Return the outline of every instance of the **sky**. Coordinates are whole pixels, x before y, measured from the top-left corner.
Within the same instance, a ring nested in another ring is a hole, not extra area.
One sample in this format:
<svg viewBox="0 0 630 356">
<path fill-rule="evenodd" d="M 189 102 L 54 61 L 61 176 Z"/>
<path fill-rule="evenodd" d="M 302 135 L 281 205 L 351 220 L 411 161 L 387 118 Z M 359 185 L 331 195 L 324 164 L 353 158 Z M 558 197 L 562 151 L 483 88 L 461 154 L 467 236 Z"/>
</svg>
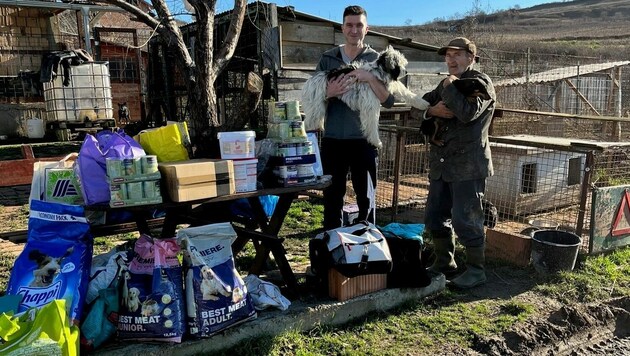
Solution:
<svg viewBox="0 0 630 356">
<path fill-rule="evenodd" d="M 462 18 L 476 6 L 486 13 L 491 13 L 516 7 L 525 8 L 544 3 L 560 2 L 561 1 L 511 0 L 405 0 L 360 0 L 356 1 L 322 0 L 266 0 L 266 2 L 272 2 L 280 6 L 293 6 L 295 10 L 301 12 L 338 22 L 342 21 L 343 8 L 350 5 L 359 5 L 365 8 L 368 14 L 368 25 L 388 25 L 395 26 L 424 24 L 437 19 Z M 217 13 L 233 9 L 233 0 L 217 0 Z"/>
</svg>

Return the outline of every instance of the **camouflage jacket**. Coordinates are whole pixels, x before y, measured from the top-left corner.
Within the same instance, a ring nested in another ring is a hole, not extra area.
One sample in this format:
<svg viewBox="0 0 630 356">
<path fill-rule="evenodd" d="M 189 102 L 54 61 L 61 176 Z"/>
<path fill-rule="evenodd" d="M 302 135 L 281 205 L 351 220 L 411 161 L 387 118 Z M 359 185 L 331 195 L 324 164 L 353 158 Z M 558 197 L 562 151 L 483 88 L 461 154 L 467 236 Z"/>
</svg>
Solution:
<svg viewBox="0 0 630 356">
<path fill-rule="evenodd" d="M 441 100 L 455 115 L 454 119 L 444 119 L 436 118 L 438 123 L 437 134 L 444 146 L 431 145 L 429 156 L 430 171 L 429 175 L 430 179 L 442 179 L 447 182 L 486 178 L 494 174 L 489 143 L 488 132 L 496 102 L 496 96 L 492 82 L 486 74 L 470 69 L 463 73 L 459 79 L 472 79 L 485 95 L 479 95 L 479 89 L 474 93 L 463 94 L 454 84 L 443 88 L 443 81 L 432 91 L 422 97 L 434 106 Z"/>
</svg>

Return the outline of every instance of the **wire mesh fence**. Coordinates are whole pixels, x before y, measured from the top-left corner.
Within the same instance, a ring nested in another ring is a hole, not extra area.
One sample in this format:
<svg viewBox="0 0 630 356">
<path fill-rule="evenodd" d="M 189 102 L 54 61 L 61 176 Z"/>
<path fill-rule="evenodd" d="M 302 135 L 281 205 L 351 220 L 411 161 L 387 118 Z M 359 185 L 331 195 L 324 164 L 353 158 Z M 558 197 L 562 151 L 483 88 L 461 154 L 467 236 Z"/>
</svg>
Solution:
<svg viewBox="0 0 630 356">
<path fill-rule="evenodd" d="M 535 115 L 531 113 L 520 119 L 524 121 L 520 126 L 523 130 L 516 129 L 514 123 L 523 113 L 515 112 L 496 119 L 494 130 L 502 133 L 506 136 L 495 135 L 490 138 L 494 167 L 494 175 L 488 178 L 485 198 L 497 208 L 499 220 L 495 229 L 502 232 L 528 234 L 539 228 L 556 228 L 576 233 L 583 238 L 583 248 L 587 251 L 591 238 L 591 224 L 594 218 L 604 219 L 603 223 L 610 224 L 611 216 L 594 216 L 592 211 L 593 189 L 630 184 L 630 143 L 598 142 L 594 136 L 576 128 L 602 125 L 602 120 L 556 118 L 552 115 Z M 429 183 L 427 155 L 430 149 L 413 120 L 407 120 L 408 113 L 400 112 L 394 114 L 383 112 L 381 118 L 381 138 L 384 144 L 380 154 L 376 200 L 380 219 L 403 222 L 422 222 Z M 536 125 L 531 122 L 554 121 L 555 125 Z M 612 121 L 616 125 L 629 123 Z"/>
</svg>

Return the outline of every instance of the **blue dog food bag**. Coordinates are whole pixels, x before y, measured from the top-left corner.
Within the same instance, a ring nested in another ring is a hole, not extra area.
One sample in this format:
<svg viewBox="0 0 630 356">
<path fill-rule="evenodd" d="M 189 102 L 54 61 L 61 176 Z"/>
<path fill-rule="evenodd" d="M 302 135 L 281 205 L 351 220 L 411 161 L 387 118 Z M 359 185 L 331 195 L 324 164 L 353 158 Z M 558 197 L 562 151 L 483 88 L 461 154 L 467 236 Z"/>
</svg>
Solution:
<svg viewBox="0 0 630 356">
<path fill-rule="evenodd" d="M 127 271 L 122 272 L 122 290 L 120 295 L 117 334 L 119 339 L 149 340 L 173 342 L 181 342 L 185 327 L 184 320 L 183 287 L 181 266 L 177 257 L 180 249 L 175 238 L 165 239 L 155 239 L 143 234 L 137 241 L 134 247 L 134 253 Z"/>
<path fill-rule="evenodd" d="M 39 308 L 56 299 L 65 299 L 70 317 L 74 323 L 79 323 L 87 290 L 92 254 L 93 243 L 89 225 L 85 216 L 83 207 L 36 200 L 31 200 L 27 240 L 26 245 L 13 266 L 8 283 L 7 294 L 23 296 L 19 305 L 18 314 L 30 308 Z"/>
<path fill-rule="evenodd" d="M 188 331 L 194 337 L 207 337 L 227 328 L 257 317 L 250 295 L 243 280 L 235 269 L 231 246 L 232 241 L 236 238 L 236 234 L 230 223 L 220 223 L 178 230 L 177 236 L 184 253 L 185 287 Z"/>
</svg>

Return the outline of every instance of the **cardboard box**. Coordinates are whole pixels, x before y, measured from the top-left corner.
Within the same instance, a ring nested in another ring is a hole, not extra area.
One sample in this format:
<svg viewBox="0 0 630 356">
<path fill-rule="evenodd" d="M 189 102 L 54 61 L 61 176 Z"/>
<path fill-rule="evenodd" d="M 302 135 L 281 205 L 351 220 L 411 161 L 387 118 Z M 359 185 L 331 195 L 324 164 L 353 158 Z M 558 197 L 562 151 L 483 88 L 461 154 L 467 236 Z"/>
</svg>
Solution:
<svg viewBox="0 0 630 356">
<path fill-rule="evenodd" d="M 214 197 L 224 195 L 233 194 L 236 192 L 235 185 L 233 161 L 229 160 L 205 159 L 196 159 L 184 161 L 159 163 L 159 169 L 162 174 L 162 180 L 171 200 L 177 202 L 181 202 Z"/>
<path fill-rule="evenodd" d="M 387 274 L 375 274 L 363 275 L 349 278 L 343 275 L 332 267 L 328 272 L 328 278 L 329 296 L 338 300 L 339 301 L 344 301 L 359 296 L 385 289 L 387 285 Z"/>
<path fill-rule="evenodd" d="M 511 263 L 515 265 L 524 267 L 529 265 L 530 261 L 532 240 L 530 236 L 514 233 L 510 233 L 487 228 L 486 233 L 486 257 L 492 259 L 496 259 Z"/>
</svg>

